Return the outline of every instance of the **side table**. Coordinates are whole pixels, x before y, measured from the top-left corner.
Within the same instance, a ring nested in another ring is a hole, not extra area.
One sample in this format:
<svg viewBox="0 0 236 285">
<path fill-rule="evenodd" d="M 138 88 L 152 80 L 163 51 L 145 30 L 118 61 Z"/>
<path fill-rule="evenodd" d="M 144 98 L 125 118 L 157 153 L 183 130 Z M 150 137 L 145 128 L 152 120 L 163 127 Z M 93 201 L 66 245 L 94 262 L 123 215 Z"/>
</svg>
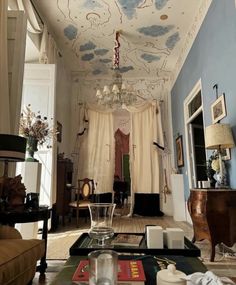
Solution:
<svg viewBox="0 0 236 285">
<path fill-rule="evenodd" d="M 214 189 L 208 188 L 210 189 L 191 189 L 190 194 L 188 201 L 188 208 L 193 224 L 194 236 L 192 242 L 199 241 L 206 239 L 211 243 L 211 252 L 210 261 L 213 262 L 215 255 L 215 246 L 222 242 L 231 248 L 236 241 L 236 190 L 230 189 L 219 189 L 221 188 Z"/>
<path fill-rule="evenodd" d="M 3 212 L 0 212 L 0 224 L 9 225 L 14 227 L 16 223 L 28 223 L 40 221 L 43 221 L 42 239 L 45 241 L 45 253 L 43 257 L 41 259 L 40 264 L 41 265 L 37 266 L 37 271 L 38 271 L 42 274 L 44 274 L 47 267 L 46 258 L 47 244 L 48 224 L 48 220 L 50 217 L 51 213 L 51 209 L 48 208 L 48 206 L 41 206 L 37 209 L 25 208 L 22 206 L 18 206 L 20 207 L 10 208 L 12 209 L 7 209 Z"/>
</svg>

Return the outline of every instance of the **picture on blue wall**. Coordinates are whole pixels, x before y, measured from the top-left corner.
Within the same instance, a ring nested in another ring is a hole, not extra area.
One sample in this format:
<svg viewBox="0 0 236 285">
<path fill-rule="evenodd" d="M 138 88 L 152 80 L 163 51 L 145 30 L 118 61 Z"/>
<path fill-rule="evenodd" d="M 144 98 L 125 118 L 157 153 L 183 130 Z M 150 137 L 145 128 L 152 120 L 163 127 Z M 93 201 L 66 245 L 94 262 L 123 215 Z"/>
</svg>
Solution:
<svg viewBox="0 0 236 285">
<path fill-rule="evenodd" d="M 226 112 L 225 99 L 224 92 L 211 106 L 212 120 L 213 124 L 217 123 L 218 122 L 223 118 L 226 116 Z"/>
<path fill-rule="evenodd" d="M 176 140 L 176 149 L 177 165 L 179 167 L 183 167 L 184 165 L 183 149 L 182 139 L 182 135 L 181 135 L 177 137 Z"/>
</svg>

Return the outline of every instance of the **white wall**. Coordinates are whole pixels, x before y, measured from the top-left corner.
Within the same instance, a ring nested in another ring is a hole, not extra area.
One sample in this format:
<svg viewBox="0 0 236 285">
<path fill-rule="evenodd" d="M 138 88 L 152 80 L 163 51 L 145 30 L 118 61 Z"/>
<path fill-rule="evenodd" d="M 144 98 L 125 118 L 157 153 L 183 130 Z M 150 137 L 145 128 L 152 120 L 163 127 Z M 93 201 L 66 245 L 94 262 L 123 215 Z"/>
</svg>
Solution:
<svg viewBox="0 0 236 285">
<path fill-rule="evenodd" d="M 59 57 L 57 62 L 56 81 L 56 120 L 62 124 L 62 141 L 57 143 L 59 153 L 65 153 L 65 157 L 70 158 L 72 150 L 72 146 L 70 137 L 71 135 L 71 81 L 70 76 L 64 66 L 63 58 Z"/>
</svg>

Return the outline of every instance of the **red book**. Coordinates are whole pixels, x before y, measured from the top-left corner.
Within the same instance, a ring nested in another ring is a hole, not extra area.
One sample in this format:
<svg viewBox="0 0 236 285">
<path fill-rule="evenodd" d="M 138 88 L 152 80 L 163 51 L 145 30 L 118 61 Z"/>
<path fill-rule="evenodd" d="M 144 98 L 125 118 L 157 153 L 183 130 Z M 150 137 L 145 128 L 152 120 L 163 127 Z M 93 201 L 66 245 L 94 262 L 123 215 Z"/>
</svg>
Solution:
<svg viewBox="0 0 236 285">
<path fill-rule="evenodd" d="M 119 283 L 130 282 L 135 282 L 136 285 L 140 284 L 144 284 L 145 279 L 146 280 L 142 262 L 141 260 L 118 260 L 118 279 Z M 72 281 L 83 281 L 88 282 L 89 278 L 89 267 L 88 260 L 81 260 L 72 278 Z"/>
</svg>

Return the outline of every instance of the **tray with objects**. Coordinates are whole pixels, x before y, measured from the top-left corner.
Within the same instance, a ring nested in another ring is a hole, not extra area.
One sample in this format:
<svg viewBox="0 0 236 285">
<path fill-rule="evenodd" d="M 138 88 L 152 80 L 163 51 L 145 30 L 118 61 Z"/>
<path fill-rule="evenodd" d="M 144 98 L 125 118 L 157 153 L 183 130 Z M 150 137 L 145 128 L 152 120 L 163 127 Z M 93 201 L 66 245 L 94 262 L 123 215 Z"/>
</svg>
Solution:
<svg viewBox="0 0 236 285">
<path fill-rule="evenodd" d="M 184 237 L 184 248 L 169 248 L 165 247 L 161 248 L 148 248 L 146 242 L 145 233 L 115 233 L 113 237 L 105 241 L 106 244 L 105 247 L 99 247 L 96 240 L 91 239 L 87 233 L 83 233 L 75 242 L 70 248 L 69 252 L 71 256 L 78 255 L 87 255 L 89 252 L 100 249 L 110 249 L 114 250 L 118 252 L 130 254 L 130 253 L 135 254 L 140 254 L 163 255 L 179 255 L 184 256 L 199 257 L 201 254 L 200 249 L 194 245 L 191 241 Z M 121 240 L 118 236 L 122 238 L 123 234 L 125 239 L 124 245 L 121 245 L 120 240 Z M 130 238 L 126 236 L 130 236 Z"/>
</svg>

